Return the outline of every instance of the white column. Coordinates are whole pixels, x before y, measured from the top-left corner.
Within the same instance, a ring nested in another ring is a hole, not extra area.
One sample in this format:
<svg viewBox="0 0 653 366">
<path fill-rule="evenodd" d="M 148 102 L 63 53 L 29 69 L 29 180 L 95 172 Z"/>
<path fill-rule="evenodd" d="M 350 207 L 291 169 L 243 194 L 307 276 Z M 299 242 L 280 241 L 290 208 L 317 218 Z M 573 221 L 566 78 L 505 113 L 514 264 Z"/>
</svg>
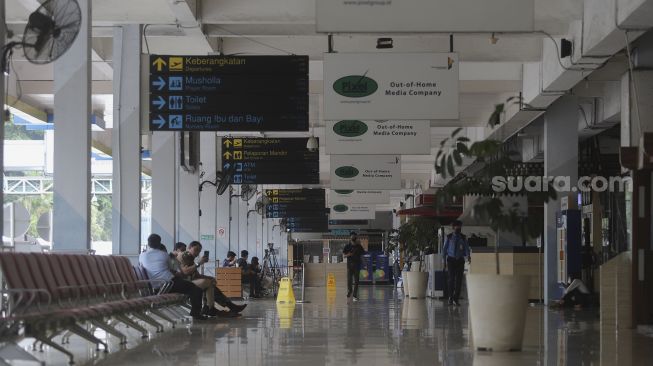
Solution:
<svg viewBox="0 0 653 366">
<path fill-rule="evenodd" d="M 217 208 L 216 213 L 216 255 L 224 259 L 229 249 L 228 236 L 229 215 L 228 211 L 229 203 L 229 189 L 221 195 L 216 197 L 216 204 Z"/>
<path fill-rule="evenodd" d="M 226 255 L 229 250 L 229 235 L 228 231 L 229 223 L 229 188 L 221 195 L 216 197 L 216 251 L 217 251 L 216 255 L 220 258 L 226 258 Z M 216 164 L 221 172 L 222 170 L 222 147 L 220 138 L 218 138 L 215 145 L 216 147 Z"/>
<path fill-rule="evenodd" d="M 91 188 L 90 184 L 91 172 L 90 162 L 91 134 L 90 122 L 91 106 L 91 0 L 86 0 L 78 1 L 82 13 L 81 28 L 72 46 L 54 64 L 54 117 L 55 121 L 54 166 L 54 191 L 53 248 L 57 251 L 82 251 L 90 248 L 90 196 Z"/>
<path fill-rule="evenodd" d="M 210 184 L 204 184 L 200 196 L 200 206 L 201 214 L 199 222 L 200 228 L 200 240 L 205 249 L 210 251 L 210 258 L 218 260 L 224 257 L 226 253 L 217 252 L 216 238 L 217 232 L 216 224 L 217 202 L 216 187 Z M 216 172 L 218 170 L 216 158 L 216 134 L 213 132 L 201 132 L 200 137 L 200 141 L 202 148 L 200 151 L 200 160 L 202 163 L 202 171 L 206 173 L 200 182 L 205 181 L 215 182 Z"/>
<path fill-rule="evenodd" d="M 176 192 L 176 173 L 178 164 L 177 159 L 177 147 L 176 140 L 178 134 L 173 132 L 154 132 L 151 139 L 152 143 L 152 232 L 160 235 L 163 243 L 171 249 L 176 240 L 176 206 L 175 202 Z"/>
<path fill-rule="evenodd" d="M 0 112 L 0 126 L 4 126 L 0 130 L 0 187 L 4 187 L 4 180 L 3 182 L 4 174 L 4 132 L 5 114 Z M 0 240 L 3 234 L 4 220 L 3 216 L 4 210 L 3 206 L 4 202 L 3 189 L 0 189 Z M 5 41 L 5 27 L 0 27 L 0 48 L 4 47 Z M 0 24 L 5 24 L 5 6 L 0 6 Z M 5 86 L 5 76 L 3 72 L 0 72 L 0 85 Z M 5 100 L 5 89 L 3 86 L 0 91 L 0 100 Z"/>
<path fill-rule="evenodd" d="M 199 211 L 200 207 L 199 200 L 199 171 L 197 170 L 191 173 L 186 171 L 179 167 L 178 170 L 178 185 L 177 206 L 178 212 L 177 221 L 178 225 L 177 230 L 177 234 L 178 240 L 187 244 L 192 241 L 199 240 L 199 230 L 200 226 L 199 221 Z"/>
<path fill-rule="evenodd" d="M 142 25 L 126 25 L 114 28 L 113 49 L 113 63 L 114 121 L 112 134 L 113 168 L 112 221 L 112 254 L 133 255 L 139 253 L 141 236 L 141 173 L 140 98 L 141 83 L 140 70 Z"/>
<path fill-rule="evenodd" d="M 568 177 L 572 187 L 576 185 L 578 178 L 578 103 L 577 98 L 570 96 L 564 96 L 554 103 L 547 111 L 544 118 L 544 176 L 563 176 Z M 557 293 L 557 243 L 556 212 L 560 210 L 560 200 L 564 193 L 560 192 L 556 200 L 549 201 L 544 206 L 544 300 L 546 304 L 553 300 L 558 298 Z"/>
</svg>

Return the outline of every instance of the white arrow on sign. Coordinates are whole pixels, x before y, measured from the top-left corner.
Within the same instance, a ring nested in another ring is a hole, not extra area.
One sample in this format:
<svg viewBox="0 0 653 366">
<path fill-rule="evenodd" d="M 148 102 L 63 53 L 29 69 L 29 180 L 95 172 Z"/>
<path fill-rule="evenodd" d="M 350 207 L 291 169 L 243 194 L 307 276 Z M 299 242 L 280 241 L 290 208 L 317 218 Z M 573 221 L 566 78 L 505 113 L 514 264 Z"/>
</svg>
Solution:
<svg viewBox="0 0 653 366">
<path fill-rule="evenodd" d="M 158 128 L 159 129 L 160 129 L 165 125 L 166 121 L 161 115 L 158 115 L 158 118 L 152 121 Z"/>
<path fill-rule="evenodd" d="M 158 88 L 158 91 L 160 91 L 165 87 L 166 83 L 165 79 L 160 76 L 157 78 L 159 79 L 152 82 L 152 85 Z"/>
<path fill-rule="evenodd" d="M 155 100 L 154 99 L 152 103 L 160 110 L 164 107 L 166 103 L 165 99 L 160 96 L 157 97 L 159 98 Z"/>
</svg>

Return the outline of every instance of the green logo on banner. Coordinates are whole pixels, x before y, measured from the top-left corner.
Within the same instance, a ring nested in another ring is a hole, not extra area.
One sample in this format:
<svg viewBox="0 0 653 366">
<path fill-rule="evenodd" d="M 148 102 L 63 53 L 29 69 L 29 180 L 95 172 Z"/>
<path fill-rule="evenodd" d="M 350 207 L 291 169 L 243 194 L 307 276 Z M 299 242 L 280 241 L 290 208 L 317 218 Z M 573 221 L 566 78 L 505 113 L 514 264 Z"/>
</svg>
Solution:
<svg viewBox="0 0 653 366">
<path fill-rule="evenodd" d="M 348 206 L 343 204 L 341 204 L 333 206 L 333 210 L 340 213 L 345 212 L 349 210 Z"/>
<path fill-rule="evenodd" d="M 333 85 L 333 88 L 336 93 L 343 96 L 353 98 L 359 98 L 371 95 L 377 91 L 378 85 L 376 81 L 364 75 L 352 75 L 343 77 L 335 81 Z"/>
<path fill-rule="evenodd" d="M 336 193 L 343 195 L 348 195 L 354 192 L 353 190 L 335 190 Z"/>
<path fill-rule="evenodd" d="M 352 166 L 342 166 L 344 167 L 340 167 L 335 170 L 335 174 L 339 177 L 344 178 L 351 178 L 356 177 L 359 173 L 358 169 Z"/>
<path fill-rule="evenodd" d="M 333 127 L 333 131 L 338 135 L 345 137 L 356 137 L 360 136 L 364 134 L 368 131 L 368 127 L 366 123 L 358 120 L 344 120 L 336 123 Z"/>
</svg>

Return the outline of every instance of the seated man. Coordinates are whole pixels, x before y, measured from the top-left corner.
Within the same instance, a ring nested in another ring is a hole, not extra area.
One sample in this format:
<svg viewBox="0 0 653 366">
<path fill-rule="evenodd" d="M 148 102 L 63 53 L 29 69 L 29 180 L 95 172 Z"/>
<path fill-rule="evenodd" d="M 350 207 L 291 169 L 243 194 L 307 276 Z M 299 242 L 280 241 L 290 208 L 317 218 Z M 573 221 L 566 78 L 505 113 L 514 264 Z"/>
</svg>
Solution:
<svg viewBox="0 0 653 366">
<path fill-rule="evenodd" d="M 213 277 L 201 275 L 198 270 L 200 266 L 208 261 L 208 257 L 201 257 L 197 265 L 194 261 L 199 255 L 202 249 L 202 245 L 198 241 L 194 241 L 189 244 L 188 249 L 180 258 L 182 274 L 192 281 L 196 285 L 206 291 L 206 297 L 207 303 L 202 312 L 207 314 L 211 313 L 220 316 L 231 316 L 236 315 L 243 311 L 247 305 L 236 305 L 219 290 L 216 286 L 216 281 Z M 231 312 L 218 312 L 213 303 L 217 303 L 222 306 L 228 308 Z"/>
<path fill-rule="evenodd" d="M 176 274 L 180 272 L 180 261 L 177 259 L 179 258 L 181 254 L 185 252 L 187 247 L 185 243 L 181 242 L 179 242 L 175 244 L 173 252 L 170 253 L 170 267 L 173 273 Z"/>
<path fill-rule="evenodd" d="M 229 251 L 227 255 L 227 258 L 223 261 L 222 266 L 223 267 L 235 267 L 236 265 L 236 255 L 233 251 Z"/>
<path fill-rule="evenodd" d="M 590 292 L 585 285 L 580 279 L 576 278 L 565 288 L 562 299 L 552 306 L 556 307 L 573 307 L 577 309 L 587 306 L 589 302 L 589 298 Z"/>
<path fill-rule="evenodd" d="M 171 282 L 172 286 L 170 292 L 184 294 L 189 296 L 191 301 L 191 310 L 190 314 L 194 320 L 206 320 L 207 318 L 201 314 L 202 298 L 203 291 L 191 282 L 185 280 L 180 277 L 174 275 L 169 266 L 169 256 L 165 248 L 161 242 L 161 237 L 156 234 L 151 234 L 148 238 L 148 249 L 139 255 L 139 263 L 146 271 L 148 278 L 157 282 L 152 283 L 153 287 L 157 288 L 161 286 L 160 281 Z"/>
<path fill-rule="evenodd" d="M 255 298 L 260 297 L 257 287 L 257 274 L 251 267 L 247 262 L 248 256 L 248 250 L 241 250 L 241 258 L 238 259 L 237 264 L 238 267 L 241 268 L 242 274 L 242 283 L 249 283 L 250 287 L 250 297 Z"/>
<path fill-rule="evenodd" d="M 262 274 L 261 276 L 262 269 L 259 262 L 259 258 L 255 256 L 254 258 L 253 256 L 250 264 L 250 268 L 253 273 L 254 271 L 256 283 L 256 293 L 259 297 L 262 293 L 262 283 L 261 285 L 262 279 L 261 281 Z"/>
</svg>

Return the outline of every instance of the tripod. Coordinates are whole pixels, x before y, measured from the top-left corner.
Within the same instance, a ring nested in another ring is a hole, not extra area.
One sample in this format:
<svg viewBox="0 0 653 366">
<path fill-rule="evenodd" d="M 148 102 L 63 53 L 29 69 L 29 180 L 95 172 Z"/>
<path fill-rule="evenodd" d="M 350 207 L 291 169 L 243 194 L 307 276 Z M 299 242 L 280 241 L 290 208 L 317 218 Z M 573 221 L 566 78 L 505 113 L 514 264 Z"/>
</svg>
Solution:
<svg viewBox="0 0 653 366">
<path fill-rule="evenodd" d="M 276 251 L 273 247 L 273 243 L 268 243 L 268 249 L 265 250 L 265 255 L 263 261 L 263 266 L 262 275 L 264 276 L 269 275 L 272 279 L 273 289 L 273 293 L 276 297 L 277 287 L 278 289 L 278 283 L 282 276 L 277 260 L 276 255 Z"/>
</svg>

